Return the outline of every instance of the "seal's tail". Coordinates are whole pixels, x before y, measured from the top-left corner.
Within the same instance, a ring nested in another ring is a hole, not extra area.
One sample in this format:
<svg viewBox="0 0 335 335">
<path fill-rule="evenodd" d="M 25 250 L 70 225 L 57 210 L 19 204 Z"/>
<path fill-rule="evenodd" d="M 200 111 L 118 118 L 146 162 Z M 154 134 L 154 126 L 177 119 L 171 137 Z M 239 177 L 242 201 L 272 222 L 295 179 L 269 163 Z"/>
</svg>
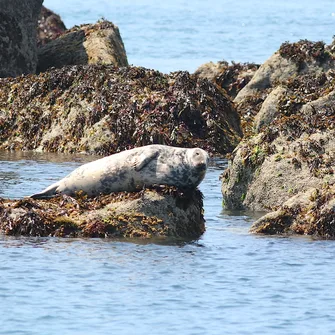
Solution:
<svg viewBox="0 0 335 335">
<path fill-rule="evenodd" d="M 38 193 L 34 194 L 30 196 L 29 197 L 33 199 L 45 199 L 53 197 L 57 195 L 57 193 L 56 191 L 59 185 L 60 184 L 56 183 L 51 185 L 42 191 Z"/>
</svg>

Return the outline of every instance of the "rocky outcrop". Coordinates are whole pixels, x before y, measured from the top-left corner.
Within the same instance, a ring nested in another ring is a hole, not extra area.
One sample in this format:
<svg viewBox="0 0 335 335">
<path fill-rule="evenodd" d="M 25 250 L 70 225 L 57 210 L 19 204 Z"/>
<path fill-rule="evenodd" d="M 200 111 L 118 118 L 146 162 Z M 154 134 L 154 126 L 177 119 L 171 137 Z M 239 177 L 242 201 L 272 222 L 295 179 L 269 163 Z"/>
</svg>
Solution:
<svg viewBox="0 0 335 335">
<path fill-rule="evenodd" d="M 258 211 L 271 210 L 281 205 L 291 197 L 310 188 L 318 188 L 325 184 L 331 184 L 335 181 L 333 168 L 335 161 L 335 133 L 334 129 L 329 131 L 317 132 L 310 134 L 306 132 L 291 142 L 283 135 L 273 140 L 263 133 L 240 144 L 234 154 L 234 158 L 225 172 L 222 179 L 223 183 L 222 188 L 225 206 L 231 209 L 250 209 Z"/>
<path fill-rule="evenodd" d="M 100 21 L 95 24 L 88 24 L 74 27 L 38 49 L 38 62 L 37 71 L 42 72 L 52 67 L 60 68 L 67 65 L 102 64 L 109 64 L 120 67 L 128 65 L 126 53 L 122 39 L 117 26 L 110 22 L 106 21 Z"/>
<path fill-rule="evenodd" d="M 3 234 L 15 236 L 47 236 L 70 237 L 148 238 L 161 238 L 170 237 L 186 239 L 198 239 L 205 230 L 203 212 L 202 193 L 198 190 L 181 191 L 173 187 L 161 187 L 153 189 L 145 189 L 138 192 L 130 193 L 122 192 L 90 199 L 79 195 L 76 199 L 65 195 L 47 200 L 35 200 L 28 198 L 21 200 L 12 200 L 0 199 L 0 230 Z"/>
<path fill-rule="evenodd" d="M 35 73 L 37 61 L 36 29 L 38 16 L 40 12 L 43 0 L 29 0 L 25 1 L 17 0 L 0 0 L 0 77 L 14 77 L 22 74 Z"/>
<path fill-rule="evenodd" d="M 238 93 L 234 100 L 237 109 L 241 117 L 242 127 L 246 136 L 254 135 L 254 118 L 258 113 L 262 107 L 264 102 L 272 91 L 279 86 L 285 86 L 287 82 L 304 75 L 311 77 L 317 77 L 323 74 L 331 73 L 335 67 L 335 63 L 333 53 L 333 49 L 322 42 L 311 42 L 306 40 L 302 40 L 296 43 L 285 43 L 281 45 L 280 49 L 269 58 L 265 63 L 261 65 L 247 85 L 242 89 Z"/>
<path fill-rule="evenodd" d="M 235 62 L 230 63 L 223 61 L 215 63 L 211 62 L 202 65 L 195 71 L 195 75 L 197 75 L 201 78 L 206 78 L 214 82 L 224 89 L 225 89 L 229 96 L 235 98 L 236 96 L 243 87 L 245 87 L 252 78 L 259 67 L 259 65 L 251 63 L 233 63 Z"/>
<path fill-rule="evenodd" d="M 292 231 L 320 236 L 324 234 L 316 222 L 325 222 L 324 212 L 327 218 L 335 212 L 319 210 L 313 220 L 315 224 L 313 228 L 307 224 L 302 228 L 303 215 L 314 203 L 304 204 L 301 199 L 314 190 L 332 189 L 335 182 L 334 172 L 335 160 L 335 84 L 332 55 L 324 48 L 319 48 L 320 44 L 303 41 L 299 44 L 283 45 L 280 50 L 297 50 L 298 45 L 307 47 L 302 51 L 307 58 L 301 58 L 292 52 L 287 62 L 281 62 L 282 74 L 294 74 L 285 80 L 279 76 L 279 68 L 273 67 L 276 79 L 272 80 L 272 74 L 268 73 L 267 80 L 258 81 L 257 86 L 245 87 L 251 94 L 255 94 L 257 98 L 243 100 L 244 106 L 252 107 L 253 102 L 263 94 L 265 99 L 260 99 L 260 112 L 256 116 L 250 132 L 234 151 L 228 168 L 222 176 L 222 190 L 225 206 L 229 208 L 246 208 L 254 210 L 268 210 L 272 212 L 257 222 L 251 231 L 267 233 Z M 332 198 L 333 191 L 328 191 L 323 204 L 327 209 Z M 291 72 L 294 63 L 298 72 Z M 292 202 L 297 203 L 293 208 L 287 206 Z M 257 79 L 257 73 L 247 86 Z M 335 236 L 328 232 L 326 237 Z M 299 229 L 291 228 L 298 225 Z M 300 202 L 301 209 L 297 210 Z M 322 50 L 318 54 L 315 50 Z M 281 231 L 278 226 L 284 227 Z M 279 58 L 277 52 L 275 58 Z M 285 68 L 285 63 L 289 68 Z"/>
<path fill-rule="evenodd" d="M 224 154 L 234 149 L 240 140 L 241 132 L 238 116 L 230 100 L 221 89 L 206 80 L 200 79 L 186 72 L 178 72 L 166 75 L 156 71 L 135 67 L 117 68 L 105 65 L 86 65 L 65 67 L 36 75 L 12 79 L 8 78 L 0 80 L 1 87 L 0 98 L 0 149 L 15 150 L 31 150 L 55 152 L 88 152 L 106 155 L 142 145 L 157 143 L 185 147 L 199 147 L 216 154 Z"/>
<path fill-rule="evenodd" d="M 44 45 L 54 39 L 58 37 L 66 31 L 66 27 L 59 15 L 50 10 L 43 6 L 42 7 L 38 20 L 37 35 L 37 45 L 39 46 Z"/>
</svg>

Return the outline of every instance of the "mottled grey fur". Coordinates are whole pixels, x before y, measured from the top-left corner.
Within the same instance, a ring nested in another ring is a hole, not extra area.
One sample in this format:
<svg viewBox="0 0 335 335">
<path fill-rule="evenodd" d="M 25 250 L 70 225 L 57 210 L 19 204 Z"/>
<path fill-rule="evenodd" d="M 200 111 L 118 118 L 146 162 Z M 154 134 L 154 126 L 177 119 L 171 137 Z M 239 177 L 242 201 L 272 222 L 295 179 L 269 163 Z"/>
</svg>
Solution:
<svg viewBox="0 0 335 335">
<path fill-rule="evenodd" d="M 75 195 L 77 191 L 82 191 L 89 196 L 96 196 L 100 194 L 107 194 L 120 191 L 135 191 L 136 189 L 154 185 L 168 185 L 185 188 L 194 188 L 199 185 L 205 175 L 208 162 L 208 154 L 203 150 L 199 148 L 180 148 L 162 145 L 149 145 L 121 152 L 80 166 L 67 176 L 59 181 L 51 185 L 41 192 L 30 196 L 33 198 L 48 198 L 60 194 Z"/>
</svg>

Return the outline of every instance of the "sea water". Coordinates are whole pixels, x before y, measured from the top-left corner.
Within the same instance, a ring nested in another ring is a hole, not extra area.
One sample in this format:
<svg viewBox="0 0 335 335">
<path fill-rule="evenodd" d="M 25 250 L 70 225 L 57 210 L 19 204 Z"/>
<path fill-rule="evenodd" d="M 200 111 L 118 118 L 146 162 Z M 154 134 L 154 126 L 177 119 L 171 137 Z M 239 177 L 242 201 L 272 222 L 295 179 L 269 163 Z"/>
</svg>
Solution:
<svg viewBox="0 0 335 335">
<path fill-rule="evenodd" d="M 165 72 L 181 70 L 195 71 L 201 64 L 211 61 L 220 61 L 251 62 L 262 63 L 278 50 L 281 44 L 287 41 L 293 42 L 302 39 L 317 41 L 321 40 L 330 43 L 335 32 L 335 2 L 331 0 L 238 0 L 195 0 L 191 1 L 181 0 L 169 0 L 165 1 L 149 0 L 70 0 L 66 1 L 50 0 L 45 0 L 44 5 L 60 14 L 68 28 L 85 23 L 93 23 L 102 18 L 109 20 L 118 26 L 124 43 L 130 64 L 152 68 Z"/>
<path fill-rule="evenodd" d="M 332 289 L 335 279 L 335 241 L 316 241 L 307 237 L 293 237 L 289 238 L 258 236 L 249 233 L 250 226 L 259 213 L 223 211 L 219 177 L 226 166 L 226 161 L 214 161 L 200 187 L 204 195 L 206 231 L 200 239 L 191 243 L 166 243 L 137 240 L 132 241 L 92 239 L 26 238 L 0 236 L 0 334 L 30 335 L 121 334 L 202 334 L 335 334 L 335 297 Z M 204 62 L 224 60 L 262 63 L 286 41 L 296 41 L 300 39 L 321 40 L 330 43 L 334 34 L 335 2 L 329 0 L 235 1 L 161 1 L 143 0 L 101 1 L 69 0 L 65 2 L 46 0 L 44 5 L 60 14 L 68 28 L 77 24 L 94 22 L 103 17 L 119 26 L 130 64 L 157 69 L 164 72 L 183 70 L 193 71 Z M 34 193 L 64 176 L 79 165 L 96 157 L 65 155 L 18 153 L 0 153 L 0 197 L 18 198 Z"/>
<path fill-rule="evenodd" d="M 212 163 L 200 188 L 204 195 L 206 231 L 200 239 L 191 243 L 134 240 L 130 241 L 106 239 L 32 238 L 0 236 L 0 334 L 30 335 L 134 334 L 311 334 L 330 334 L 335 332 L 335 299 L 332 286 L 335 281 L 335 241 L 315 241 L 307 237 L 282 238 L 251 235 L 248 230 L 259 213 L 229 212 L 223 210 L 219 176 L 226 167 L 226 161 L 217 160 Z M 0 153 L 0 197 L 20 198 L 38 191 L 64 176 L 75 168 L 94 157 L 49 154 L 45 155 L 25 153 Z"/>
</svg>

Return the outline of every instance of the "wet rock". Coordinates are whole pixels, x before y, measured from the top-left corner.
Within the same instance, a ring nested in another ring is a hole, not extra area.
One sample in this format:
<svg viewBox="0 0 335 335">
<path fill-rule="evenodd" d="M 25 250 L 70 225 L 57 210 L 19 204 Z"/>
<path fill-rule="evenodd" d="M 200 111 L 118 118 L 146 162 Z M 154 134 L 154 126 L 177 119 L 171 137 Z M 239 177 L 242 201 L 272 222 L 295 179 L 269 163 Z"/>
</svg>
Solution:
<svg viewBox="0 0 335 335">
<path fill-rule="evenodd" d="M 50 10 L 43 6 L 42 7 L 38 20 L 37 35 L 38 40 L 37 41 L 38 46 L 44 45 L 50 41 L 58 37 L 66 31 L 66 27 L 59 15 Z"/>
<path fill-rule="evenodd" d="M 106 155 L 139 146 L 156 143 L 184 147 L 199 147 L 216 154 L 224 154 L 233 150 L 240 140 L 241 130 L 238 116 L 229 98 L 222 89 L 207 81 L 185 72 L 178 72 L 168 75 L 152 70 L 136 67 L 117 68 L 109 65 L 67 66 L 37 75 L 12 79 L 8 78 L 0 80 L 0 149 L 13 150 L 31 150 L 55 152 L 87 152 Z"/>
<path fill-rule="evenodd" d="M 310 235 L 316 238 L 335 239 L 335 188 L 333 184 L 332 186 L 326 186 L 320 189 L 312 188 L 291 198 L 287 201 L 275 211 L 267 214 L 255 222 L 251 228 L 251 232 L 260 234 L 283 235 L 290 235 L 295 234 L 306 235 Z"/>
<path fill-rule="evenodd" d="M 305 43 L 311 49 L 303 49 L 306 58 L 297 57 L 294 53 L 289 54 L 290 62 L 294 62 L 301 73 L 282 81 L 270 88 L 265 85 L 262 92 L 259 86 L 257 95 L 265 94 L 264 102 L 260 102 L 260 111 L 252 125 L 255 136 L 250 132 L 233 152 L 232 159 L 227 170 L 222 177 L 222 191 L 226 207 L 231 209 L 238 208 L 246 208 L 256 210 L 268 210 L 272 213 L 261 219 L 263 232 L 279 232 L 281 228 L 293 231 L 290 222 L 297 222 L 299 212 L 287 211 L 287 201 L 296 195 L 295 201 L 303 207 L 302 199 L 304 194 L 311 188 L 320 190 L 326 187 L 332 188 L 335 183 L 334 171 L 335 161 L 335 88 L 334 71 L 330 67 L 332 60 L 327 55 L 314 53 L 318 45 Z M 320 209 L 317 213 L 317 221 L 323 222 L 330 215 Z M 309 229 L 301 228 L 304 233 L 309 233 Z M 321 230 L 317 231 L 316 235 L 321 236 Z M 254 233 L 259 229 L 253 228 Z M 308 73 L 308 69 L 315 69 Z M 297 45 L 293 44 L 294 51 Z"/>
<path fill-rule="evenodd" d="M 335 155 L 334 151 L 335 143 L 334 131 L 308 135 L 304 134 L 294 141 L 288 143 L 285 137 L 281 136 L 270 142 L 268 138 L 263 134 L 248 140 L 240 145 L 234 154 L 234 158 L 223 176 L 223 183 L 222 190 L 225 204 L 227 208 L 251 209 L 259 211 L 270 210 L 280 205 L 297 193 L 306 191 L 310 187 L 320 187 L 325 183 L 335 183 L 332 166 L 335 162 Z"/>
<path fill-rule="evenodd" d="M 127 66 L 128 64 L 126 53 L 124 46 L 118 27 L 108 21 L 103 20 L 93 24 L 88 24 L 74 27 L 38 49 L 38 62 L 37 71 L 42 72 L 52 67 L 60 68 L 66 65 L 101 64 L 110 64 L 116 66 Z"/>
<path fill-rule="evenodd" d="M 161 238 L 170 237 L 188 239 L 198 239 L 205 230 L 204 224 L 202 194 L 199 190 L 179 190 L 173 187 L 159 187 L 151 189 L 146 189 L 132 193 L 122 192 L 90 199 L 82 195 L 75 198 L 63 195 L 49 200 L 34 200 L 28 197 L 20 201 L 1 199 L 0 204 L 0 231 L 6 235 L 76 237 L 144 238 Z"/>
<path fill-rule="evenodd" d="M 42 5 L 43 0 L 29 0 L 25 1 L 17 0 L 0 0 L 0 73 L 0 77 L 14 77 L 22 74 L 35 73 L 37 61 L 36 29 L 38 16 Z"/>
<path fill-rule="evenodd" d="M 292 103 L 290 106 L 291 110 L 281 110 L 281 115 L 259 134 L 244 141 L 235 149 L 233 160 L 224 175 L 222 189 L 226 204 L 229 208 L 251 208 L 257 210 L 262 210 L 272 208 L 281 204 L 294 194 L 304 191 L 309 187 L 318 187 L 326 183 L 332 183 L 334 179 L 333 168 L 335 161 L 335 119 L 334 102 L 335 92 L 333 91 L 323 97 L 298 107 Z M 281 108 L 287 108 L 287 101 L 283 99 Z"/>
<path fill-rule="evenodd" d="M 195 75 L 197 75 L 201 78 L 206 78 L 214 82 L 224 89 L 225 89 L 229 96 L 233 98 L 237 95 L 242 88 L 250 81 L 259 67 L 259 65 L 251 63 L 233 63 L 235 62 L 230 63 L 223 61 L 215 63 L 211 62 L 202 65 L 195 71 Z"/>
</svg>

